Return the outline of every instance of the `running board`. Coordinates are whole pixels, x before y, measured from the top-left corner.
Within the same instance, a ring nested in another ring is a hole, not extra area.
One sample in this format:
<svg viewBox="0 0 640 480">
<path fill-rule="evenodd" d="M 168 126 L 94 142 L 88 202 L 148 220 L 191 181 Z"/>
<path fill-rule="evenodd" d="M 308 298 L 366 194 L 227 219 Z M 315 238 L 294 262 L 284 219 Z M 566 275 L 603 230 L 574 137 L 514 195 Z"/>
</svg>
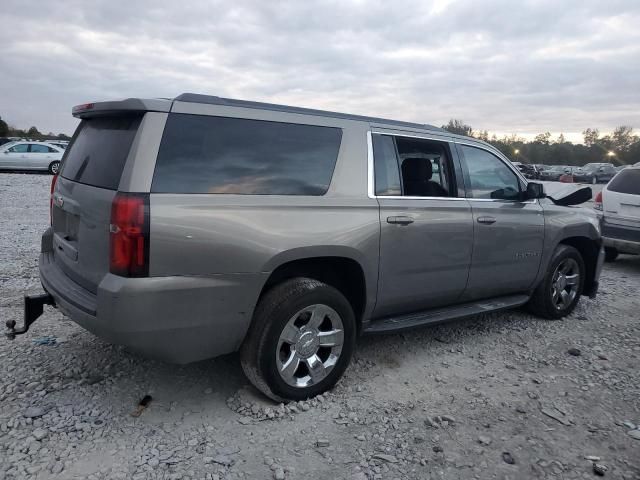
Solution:
<svg viewBox="0 0 640 480">
<path fill-rule="evenodd" d="M 511 295 L 505 296 L 443 308 L 408 314 L 400 316 L 389 317 L 371 321 L 369 325 L 364 329 L 363 333 L 369 334 L 384 333 L 417 327 L 430 324 L 439 323 L 451 320 L 461 319 L 483 313 L 493 312 L 517 307 L 526 303 L 530 297 L 525 294 Z"/>
</svg>

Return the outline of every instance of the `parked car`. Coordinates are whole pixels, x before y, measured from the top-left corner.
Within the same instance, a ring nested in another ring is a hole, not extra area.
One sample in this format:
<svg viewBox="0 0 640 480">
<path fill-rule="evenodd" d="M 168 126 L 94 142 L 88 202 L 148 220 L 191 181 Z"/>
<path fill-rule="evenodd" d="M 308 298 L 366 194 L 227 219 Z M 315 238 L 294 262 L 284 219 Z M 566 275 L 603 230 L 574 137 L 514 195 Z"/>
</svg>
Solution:
<svg viewBox="0 0 640 480">
<path fill-rule="evenodd" d="M 541 180 L 552 181 L 559 181 L 561 176 L 570 173 L 570 168 L 567 166 L 557 165 L 555 166 L 551 166 L 545 170 L 541 171 L 539 177 Z"/>
<path fill-rule="evenodd" d="M 595 177 L 594 172 L 588 171 L 581 167 L 571 167 L 571 174 L 575 183 L 587 183 L 592 184 L 597 182 L 594 182 Z"/>
<path fill-rule="evenodd" d="M 66 150 L 66 147 L 67 149 L 69 143 L 68 141 L 52 140 L 47 142 L 49 143 L 62 149 L 62 150 Z"/>
<path fill-rule="evenodd" d="M 51 227 L 43 234 L 39 268 L 45 294 L 25 299 L 25 327 L 10 326 L 9 336 L 23 333 L 49 303 L 79 324 L 107 340 L 168 361 L 188 363 L 239 350 L 242 366 L 249 380 L 270 398 L 281 400 L 307 399 L 332 387 L 348 367 L 358 334 L 385 333 L 527 304 L 539 316 L 556 320 L 571 313 L 582 295 L 595 296 L 603 256 L 600 223 L 593 209 L 561 206 L 553 197 L 545 198 L 541 184 L 528 182 L 503 154 L 487 143 L 420 124 L 184 93 L 173 100 L 132 99 L 81 105 L 72 110 L 81 121 L 52 190 Z"/>
<path fill-rule="evenodd" d="M 539 179 L 539 173 L 535 165 L 530 164 L 526 164 L 519 162 L 512 162 L 520 171 L 527 179 Z"/>
<path fill-rule="evenodd" d="M 52 174 L 56 175 L 59 170 L 61 161 L 64 151 L 62 148 L 46 142 L 18 141 L 0 145 L 0 170 L 39 170 L 48 171 Z"/>
<path fill-rule="evenodd" d="M 0 146 L 5 144 L 8 143 L 12 142 L 13 141 L 9 138 L 5 137 L 0 137 Z"/>
<path fill-rule="evenodd" d="M 612 179 L 616 174 L 617 172 L 614 165 L 610 163 L 587 163 L 583 168 L 586 173 L 592 176 L 591 179 L 591 183 L 595 184 L 598 183 L 606 183 Z"/>
<path fill-rule="evenodd" d="M 640 254 L 640 165 L 624 169 L 620 172 L 596 195 L 594 208 L 602 213 L 602 232 L 605 248 L 605 259 L 612 262 L 617 258 L 619 253 Z"/>
</svg>

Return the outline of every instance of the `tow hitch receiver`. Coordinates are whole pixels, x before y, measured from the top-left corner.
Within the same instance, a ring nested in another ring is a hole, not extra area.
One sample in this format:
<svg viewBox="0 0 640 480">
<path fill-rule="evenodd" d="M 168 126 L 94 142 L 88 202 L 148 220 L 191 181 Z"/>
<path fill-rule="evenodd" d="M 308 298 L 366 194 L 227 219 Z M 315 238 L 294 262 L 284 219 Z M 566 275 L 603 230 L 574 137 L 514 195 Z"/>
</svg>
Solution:
<svg viewBox="0 0 640 480">
<path fill-rule="evenodd" d="M 55 302 L 53 298 L 50 294 L 43 294 L 39 295 L 26 295 L 24 298 L 24 327 L 16 328 L 16 320 L 7 320 L 6 323 L 7 331 L 5 334 L 9 340 L 14 340 L 16 336 L 26 333 L 37 318 L 42 315 L 44 305 L 55 305 Z"/>
</svg>

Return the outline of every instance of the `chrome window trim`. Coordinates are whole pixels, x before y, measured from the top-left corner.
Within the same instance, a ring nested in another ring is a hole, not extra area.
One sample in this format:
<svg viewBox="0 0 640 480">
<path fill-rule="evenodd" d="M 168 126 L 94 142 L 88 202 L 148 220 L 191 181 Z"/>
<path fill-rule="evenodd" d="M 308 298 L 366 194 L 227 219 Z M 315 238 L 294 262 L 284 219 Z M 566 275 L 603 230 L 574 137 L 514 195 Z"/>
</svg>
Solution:
<svg viewBox="0 0 640 480">
<path fill-rule="evenodd" d="M 367 132 L 367 158 L 368 198 L 383 199 L 424 200 L 474 201 L 483 202 L 506 202 L 529 203 L 537 203 L 536 199 L 519 202 L 515 200 L 497 199 L 479 199 L 471 197 L 428 197 L 378 195 L 375 194 L 375 178 L 372 139 L 373 134 L 387 135 L 396 137 L 400 136 L 408 138 L 414 138 L 467 145 L 473 147 L 482 149 L 499 158 L 505 164 L 505 160 L 502 155 L 498 156 L 495 152 L 476 143 L 457 141 L 451 138 L 447 139 L 434 137 L 426 135 L 406 135 L 398 133 L 391 133 L 372 129 Z M 528 183 L 520 173 L 520 172 L 506 164 L 516 175 L 520 179 L 524 181 L 525 187 Z"/>
</svg>

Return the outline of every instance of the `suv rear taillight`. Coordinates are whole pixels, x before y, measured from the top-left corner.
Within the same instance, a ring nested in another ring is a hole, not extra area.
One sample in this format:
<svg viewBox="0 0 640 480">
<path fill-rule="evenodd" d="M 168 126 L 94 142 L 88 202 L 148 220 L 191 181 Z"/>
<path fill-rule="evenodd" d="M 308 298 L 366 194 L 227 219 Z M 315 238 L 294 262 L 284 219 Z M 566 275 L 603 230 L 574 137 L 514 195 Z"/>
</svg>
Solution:
<svg viewBox="0 0 640 480">
<path fill-rule="evenodd" d="M 149 195 L 139 194 L 117 193 L 112 203 L 110 229 L 110 273 L 126 277 L 144 277 L 149 275 Z"/>
<path fill-rule="evenodd" d="M 53 175 L 51 183 L 50 192 L 50 225 L 53 225 L 53 195 L 58 177 L 58 175 Z"/>
<path fill-rule="evenodd" d="M 594 200 L 594 209 L 601 211 L 603 210 L 602 197 L 603 199 L 602 192 L 598 192 Z"/>
</svg>

